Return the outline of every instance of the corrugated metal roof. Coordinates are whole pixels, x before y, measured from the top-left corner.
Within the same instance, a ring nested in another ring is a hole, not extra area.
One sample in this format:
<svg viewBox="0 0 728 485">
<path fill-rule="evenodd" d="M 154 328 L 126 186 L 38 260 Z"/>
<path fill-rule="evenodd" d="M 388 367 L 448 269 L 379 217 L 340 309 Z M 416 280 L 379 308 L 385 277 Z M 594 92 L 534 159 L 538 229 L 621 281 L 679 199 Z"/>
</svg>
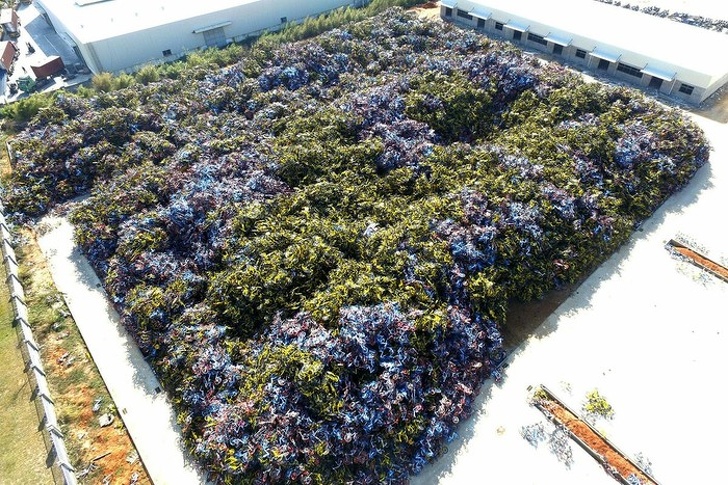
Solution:
<svg viewBox="0 0 728 485">
<path fill-rule="evenodd" d="M 505 27 L 521 32 L 527 32 L 529 29 L 529 24 L 520 22 L 512 20 L 511 21 L 506 22 Z"/>
<path fill-rule="evenodd" d="M 482 8 L 492 12 L 492 20 L 529 26 L 528 31 L 538 35 L 572 39 L 572 45 L 588 51 L 598 48 L 597 52 L 620 53 L 622 61 L 638 66 L 653 62 L 662 69 L 678 71 L 680 79 L 699 85 L 707 85 L 728 74 L 728 39 L 728 35 L 694 26 L 591 0 L 459 0 L 460 9 Z"/>
<path fill-rule="evenodd" d="M 545 40 L 564 47 L 569 46 L 572 42 L 572 37 L 567 36 L 553 33 L 550 33 L 544 37 Z"/>
<path fill-rule="evenodd" d="M 653 67 L 648 64 L 648 65 L 640 71 L 643 73 L 669 82 L 674 80 L 677 73 L 674 71 L 671 72 Z"/>
<path fill-rule="evenodd" d="M 0 42 L 0 64 L 3 69 L 9 70 L 12 65 L 14 61 L 14 55 L 17 49 L 13 43 L 8 41 L 3 41 L 5 42 Z"/>
<path fill-rule="evenodd" d="M 618 62 L 621 56 L 620 54 L 611 53 L 600 49 L 595 49 L 591 52 L 589 52 L 589 55 L 601 59 L 606 60 L 610 62 Z"/>
</svg>

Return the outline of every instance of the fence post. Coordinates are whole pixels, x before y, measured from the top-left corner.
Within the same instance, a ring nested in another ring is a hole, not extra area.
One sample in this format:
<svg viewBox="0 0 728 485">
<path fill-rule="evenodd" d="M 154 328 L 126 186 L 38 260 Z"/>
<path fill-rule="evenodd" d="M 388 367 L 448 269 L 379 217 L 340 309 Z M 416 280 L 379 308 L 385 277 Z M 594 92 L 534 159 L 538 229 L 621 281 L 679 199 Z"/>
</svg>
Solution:
<svg viewBox="0 0 728 485">
<path fill-rule="evenodd" d="M 6 220 L 2 203 L 0 201 L 0 235 L 3 259 L 7 276 L 5 281 L 9 289 L 14 315 L 13 325 L 18 327 L 19 337 L 24 347 L 23 357 L 26 361 L 26 371 L 31 382 L 35 382 L 34 397 L 37 401 L 38 408 L 42 410 L 41 421 L 47 431 L 49 440 L 48 455 L 53 457 L 53 468 L 60 472 L 62 485 L 77 485 L 77 480 L 74 469 L 69 460 L 62 433 L 58 426 L 54 404 L 48 386 L 39 351 L 39 347 L 34 338 L 29 321 L 24 292 L 18 273 L 19 268 L 14 250 L 11 244 L 11 232 Z M 56 480 L 56 473 L 52 474 Z"/>
</svg>

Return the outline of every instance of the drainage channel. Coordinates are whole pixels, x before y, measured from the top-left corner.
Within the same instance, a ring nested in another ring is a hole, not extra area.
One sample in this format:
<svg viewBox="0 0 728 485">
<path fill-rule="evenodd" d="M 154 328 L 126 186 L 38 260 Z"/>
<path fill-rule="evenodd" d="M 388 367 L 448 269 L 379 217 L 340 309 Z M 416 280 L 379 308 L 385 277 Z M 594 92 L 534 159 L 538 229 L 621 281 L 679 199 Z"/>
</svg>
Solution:
<svg viewBox="0 0 728 485">
<path fill-rule="evenodd" d="M 564 428 L 571 438 L 575 441 L 589 454 L 602 465 L 606 472 L 622 484 L 629 485 L 635 483 L 633 476 L 638 479 L 640 484 L 647 485 L 660 485 L 658 481 L 655 479 L 585 420 L 558 398 L 545 386 L 541 384 L 534 394 L 533 404 L 550 420 L 556 425 Z"/>
<path fill-rule="evenodd" d="M 678 241 L 674 239 L 670 239 L 667 244 L 667 249 L 676 252 L 693 264 L 726 282 L 728 282 L 728 268 L 712 260 L 701 254 L 693 248 L 689 247 L 686 243 Z"/>
</svg>

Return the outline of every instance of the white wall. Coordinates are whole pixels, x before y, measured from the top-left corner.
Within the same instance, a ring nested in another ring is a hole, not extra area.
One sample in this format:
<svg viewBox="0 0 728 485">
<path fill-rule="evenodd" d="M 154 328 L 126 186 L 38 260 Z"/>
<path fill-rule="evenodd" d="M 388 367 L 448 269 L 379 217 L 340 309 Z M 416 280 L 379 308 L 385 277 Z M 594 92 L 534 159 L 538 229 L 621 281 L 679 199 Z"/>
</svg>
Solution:
<svg viewBox="0 0 728 485">
<path fill-rule="evenodd" d="M 57 31 L 67 33 L 77 44 L 89 68 L 96 73 L 104 71 L 113 72 L 136 69 L 145 63 L 173 60 L 192 50 L 206 47 L 204 33 L 193 33 L 193 31 L 225 22 L 231 22 L 224 29 L 228 42 L 267 30 L 273 30 L 282 27 L 281 18 L 286 17 L 289 22 L 299 20 L 340 7 L 350 5 L 353 0 L 267 0 L 248 3 L 232 8 L 209 13 L 198 17 L 139 31 L 130 32 L 119 36 L 89 42 L 85 45 L 64 26 L 52 12 L 44 7 Z M 171 50 L 171 56 L 163 56 L 164 50 Z"/>
<path fill-rule="evenodd" d="M 728 72 L 719 79 L 714 79 L 708 74 L 684 67 L 664 58 L 654 59 L 640 52 L 640 45 L 634 49 L 619 47 L 603 42 L 598 43 L 593 39 L 586 36 L 558 30 L 553 27 L 529 18 L 518 16 L 502 9 L 497 9 L 489 6 L 483 9 L 492 14 L 490 19 L 484 23 L 483 32 L 512 41 L 512 30 L 506 27 L 500 31 L 495 29 L 495 21 L 506 25 L 511 21 L 528 26 L 528 31 L 522 34 L 522 40 L 516 43 L 525 48 L 539 50 L 551 53 L 553 48 L 550 42 L 546 47 L 528 40 L 528 32 L 544 37 L 550 34 L 556 34 L 560 37 L 572 39 L 571 45 L 564 49 L 563 55 L 554 57 L 560 59 L 596 70 L 598 60 L 587 54 L 586 58 L 580 59 L 575 56 L 576 48 L 589 52 L 596 48 L 620 56 L 619 62 L 641 70 L 648 65 L 653 68 L 676 73 L 676 79 L 672 82 L 663 82 L 660 92 L 694 103 L 699 103 L 728 81 Z M 479 18 L 475 17 L 470 20 L 457 15 L 459 10 L 468 12 L 479 3 L 466 0 L 459 0 L 456 8 L 452 8 L 452 15 L 448 17 L 446 7 L 441 7 L 441 16 L 445 19 L 477 28 Z M 649 84 L 651 76 L 647 75 L 637 78 L 617 71 L 617 63 L 612 62 L 604 73 L 644 88 Z M 678 91 L 683 82 L 695 88 L 690 96 Z"/>
<path fill-rule="evenodd" d="M 598 44 L 592 39 L 566 32 L 560 32 L 562 36 L 573 38 L 572 45 L 589 52 L 597 47 L 616 54 L 621 54 L 620 61 L 629 65 L 642 69 L 649 63 L 666 71 L 673 71 L 678 73 L 678 78 L 697 87 L 707 87 L 711 80 L 708 74 L 700 73 L 672 63 L 665 59 L 654 59 L 639 53 L 639 45 L 634 51 L 602 43 Z M 553 27 L 533 20 L 517 17 L 507 12 L 491 8 L 487 9 L 492 12 L 492 19 L 505 23 L 511 19 L 529 25 L 528 31 L 543 36 L 557 32 Z M 463 21 L 458 17 L 452 17 L 458 21 Z M 467 2 L 458 2 L 463 4 L 464 9 Z M 528 35 L 524 33 L 524 40 Z"/>
</svg>

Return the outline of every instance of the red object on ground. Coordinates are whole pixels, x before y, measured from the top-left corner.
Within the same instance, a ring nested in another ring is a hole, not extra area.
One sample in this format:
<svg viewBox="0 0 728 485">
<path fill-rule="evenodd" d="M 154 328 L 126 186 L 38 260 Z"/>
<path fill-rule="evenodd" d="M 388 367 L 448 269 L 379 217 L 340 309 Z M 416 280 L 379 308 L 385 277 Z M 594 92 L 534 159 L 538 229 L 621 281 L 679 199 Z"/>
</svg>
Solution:
<svg viewBox="0 0 728 485">
<path fill-rule="evenodd" d="M 31 68 L 34 74 L 37 79 L 45 78 L 53 75 L 63 70 L 65 66 L 60 56 L 51 56 L 42 61 L 40 64 L 31 65 Z"/>
<path fill-rule="evenodd" d="M 639 479 L 639 483 L 647 485 L 659 485 L 657 481 L 638 466 L 592 426 L 591 426 L 578 416 L 546 388 L 541 385 L 542 394 L 535 403 L 539 409 L 558 425 L 563 425 L 574 439 L 591 455 L 599 461 L 607 472 L 621 483 L 627 483 L 628 477 L 633 475 Z"/>
<path fill-rule="evenodd" d="M 676 251 L 695 265 L 709 272 L 723 280 L 728 282 L 728 268 L 713 261 L 684 244 L 674 240 L 670 240 L 668 243 Z"/>
<path fill-rule="evenodd" d="M 17 49 L 13 43 L 8 41 L 0 43 L 0 64 L 6 71 L 10 71 L 13 64 L 15 56 Z"/>
</svg>

